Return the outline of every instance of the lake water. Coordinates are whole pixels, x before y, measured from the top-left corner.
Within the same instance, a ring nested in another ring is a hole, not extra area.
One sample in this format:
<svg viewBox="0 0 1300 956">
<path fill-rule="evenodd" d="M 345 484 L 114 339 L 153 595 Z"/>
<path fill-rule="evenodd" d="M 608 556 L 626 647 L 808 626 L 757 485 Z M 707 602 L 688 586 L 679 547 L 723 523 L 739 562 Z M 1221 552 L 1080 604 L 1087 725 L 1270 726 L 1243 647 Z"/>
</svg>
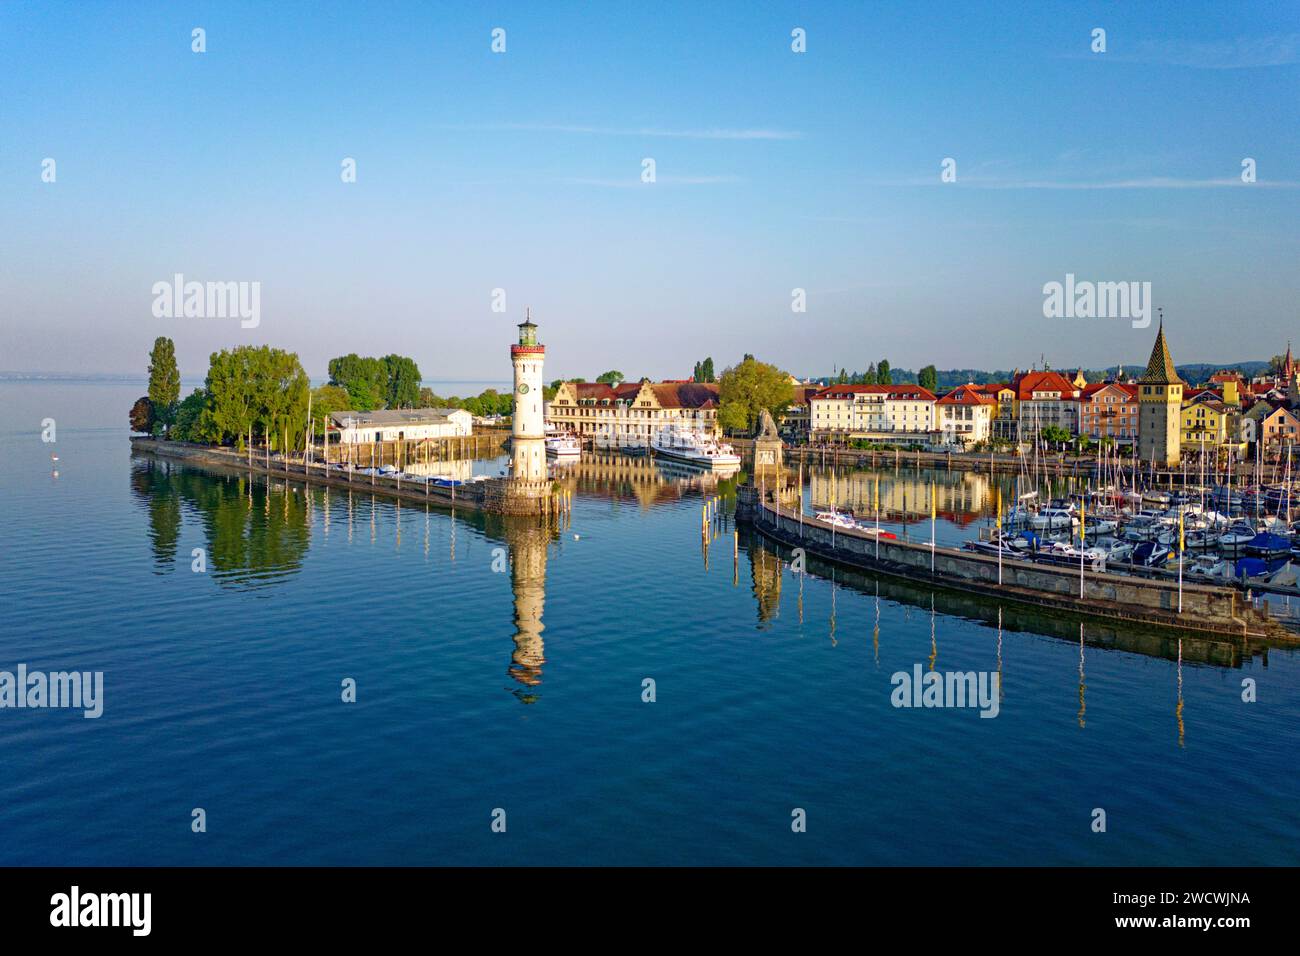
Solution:
<svg viewBox="0 0 1300 956">
<path fill-rule="evenodd" d="M 1282 648 L 1250 653 L 1190 636 L 1172 634 L 1118 630 L 1080 621 L 812 565 L 802 577 L 788 569 L 788 554 L 743 532 L 735 564 L 729 517 L 706 549 L 700 535 L 702 500 L 728 488 L 633 458 L 611 457 L 579 465 L 572 521 L 546 528 L 317 489 L 186 468 L 130 454 L 126 411 L 143 388 L 119 383 L 0 382 L 4 519 L 0 523 L 0 669 L 103 671 L 103 716 L 58 709 L 0 709 L 0 864 L 1155 864 L 1294 864 L 1300 832 L 1300 657 Z M 886 470 L 881 484 L 924 516 L 907 527 L 913 540 L 929 540 L 928 486 L 940 486 L 940 542 L 972 536 L 989 511 L 989 477 Z M 1000 712 L 990 720 L 969 708 L 894 708 L 891 675 L 920 668 L 1001 674 Z M 874 475 L 815 473 L 807 501 L 855 502 Z M 44 418 L 56 420 L 57 442 L 41 442 Z M 193 809 L 206 811 L 207 832 L 191 832 Z M 1242 702 L 1244 678 L 1256 682 L 1258 702 Z M 356 703 L 340 700 L 346 678 L 356 680 Z M 1106 833 L 1092 832 L 1095 808 L 1106 811 Z M 206 553 L 206 572 L 191 571 L 194 548 Z M 491 831 L 495 809 L 505 810 L 506 833 Z M 807 832 L 792 832 L 794 810 L 805 811 Z M 655 702 L 642 702 L 644 679 L 655 681 Z"/>
</svg>

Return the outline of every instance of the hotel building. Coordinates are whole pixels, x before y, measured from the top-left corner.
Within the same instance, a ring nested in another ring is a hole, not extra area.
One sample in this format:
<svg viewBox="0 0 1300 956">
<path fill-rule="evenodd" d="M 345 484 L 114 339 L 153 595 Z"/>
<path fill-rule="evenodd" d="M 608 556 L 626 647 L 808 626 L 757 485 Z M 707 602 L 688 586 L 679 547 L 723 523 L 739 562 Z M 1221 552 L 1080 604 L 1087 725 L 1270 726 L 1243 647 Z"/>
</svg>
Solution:
<svg viewBox="0 0 1300 956">
<path fill-rule="evenodd" d="M 652 436 L 669 425 L 711 437 L 717 437 L 718 385 L 714 383 L 679 382 L 652 382 L 645 380 L 637 383 L 608 384 L 579 382 L 563 382 L 547 408 L 548 421 L 558 430 L 572 432 L 585 442 L 590 441 L 597 447 L 645 447 Z"/>
</svg>

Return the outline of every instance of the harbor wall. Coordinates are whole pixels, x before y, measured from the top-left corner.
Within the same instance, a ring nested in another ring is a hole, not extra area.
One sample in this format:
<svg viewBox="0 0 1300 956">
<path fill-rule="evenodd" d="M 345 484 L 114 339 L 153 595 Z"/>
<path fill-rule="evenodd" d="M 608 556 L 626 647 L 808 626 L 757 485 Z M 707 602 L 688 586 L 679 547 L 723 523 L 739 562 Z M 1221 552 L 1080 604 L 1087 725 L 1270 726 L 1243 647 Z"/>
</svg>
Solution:
<svg viewBox="0 0 1300 956">
<path fill-rule="evenodd" d="M 1209 633 L 1296 640 L 1235 589 L 1184 583 L 1180 613 L 1178 584 L 1111 573 L 1096 572 L 1003 559 L 1000 585 L 997 557 L 943 547 L 922 544 L 877 538 L 861 531 L 837 528 L 770 502 L 761 505 L 753 489 L 743 489 L 745 501 L 737 520 L 749 520 L 762 533 L 782 543 L 806 549 L 830 560 L 915 581 L 924 581 L 1026 603 L 1089 615 Z"/>
<path fill-rule="evenodd" d="M 432 504 L 440 507 L 509 515 L 540 516 L 556 513 L 559 507 L 550 482 L 521 482 L 514 479 L 500 478 L 469 484 L 453 489 L 422 482 L 415 483 L 380 475 L 342 474 L 336 470 L 325 470 L 318 464 L 307 465 L 300 460 L 278 459 L 242 454 L 231 448 L 201 445 L 142 437 L 132 437 L 132 451 L 184 461 L 199 466 L 213 466 L 283 478 L 292 478 L 323 486 L 347 490 L 364 490 L 403 500 Z"/>
</svg>

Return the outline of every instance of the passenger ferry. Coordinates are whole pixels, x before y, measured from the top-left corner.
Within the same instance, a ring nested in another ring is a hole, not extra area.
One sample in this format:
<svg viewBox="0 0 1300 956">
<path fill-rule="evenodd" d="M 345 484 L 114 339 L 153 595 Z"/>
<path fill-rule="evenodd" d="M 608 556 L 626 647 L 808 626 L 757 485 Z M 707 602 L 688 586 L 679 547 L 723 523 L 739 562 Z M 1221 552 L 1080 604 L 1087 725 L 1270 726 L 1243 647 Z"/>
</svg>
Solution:
<svg viewBox="0 0 1300 956">
<path fill-rule="evenodd" d="M 580 458 L 581 452 L 580 442 L 575 435 L 557 430 L 549 422 L 546 427 L 545 447 L 547 456 L 561 460 L 576 460 Z"/>
<path fill-rule="evenodd" d="M 736 454 L 731 446 L 693 431 L 683 430 L 674 425 L 669 425 L 658 432 L 651 440 L 653 454 L 716 471 L 729 471 L 738 470 L 741 464 L 740 456 Z"/>
</svg>

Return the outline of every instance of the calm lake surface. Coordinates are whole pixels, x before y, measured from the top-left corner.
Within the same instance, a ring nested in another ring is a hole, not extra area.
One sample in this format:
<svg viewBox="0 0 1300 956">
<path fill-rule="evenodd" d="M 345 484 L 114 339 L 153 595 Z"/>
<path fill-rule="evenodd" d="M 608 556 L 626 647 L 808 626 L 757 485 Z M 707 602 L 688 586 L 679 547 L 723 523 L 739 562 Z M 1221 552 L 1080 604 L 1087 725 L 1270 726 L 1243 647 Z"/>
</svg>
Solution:
<svg viewBox="0 0 1300 956">
<path fill-rule="evenodd" d="M 91 721 L 76 710 L 0 709 L 0 864 L 1188 864 L 1295 864 L 1300 837 L 1300 657 L 1282 648 L 1249 654 L 1193 637 L 1165 634 L 1113 629 L 1080 619 L 1006 607 L 984 601 L 810 565 L 806 576 L 790 573 L 787 552 L 742 533 L 735 566 L 729 516 L 706 551 L 700 533 L 702 499 L 728 489 L 648 462 L 616 456 L 578 465 L 572 522 L 550 529 L 351 495 L 186 468 L 130 454 L 126 411 L 144 387 L 116 383 L 0 382 L 4 517 L 0 524 L 0 669 L 103 671 L 104 715 Z M 933 474 L 882 469 L 882 495 L 920 513 L 908 536 L 929 540 L 929 485 L 939 487 L 940 543 L 973 537 L 991 509 L 988 475 Z M 891 706 L 892 674 L 923 670 L 1001 672 L 1002 698 L 996 719 L 969 708 L 908 709 Z M 868 508 L 871 473 L 812 473 L 807 501 Z M 207 833 L 191 832 L 192 809 L 206 810 Z M 44 418 L 56 419 L 57 443 L 40 441 Z M 491 832 L 493 809 L 506 810 L 507 833 Z M 1243 678 L 1257 682 L 1258 702 L 1242 702 Z M 343 679 L 356 680 L 357 702 L 341 702 Z M 207 572 L 191 571 L 192 549 L 205 549 Z M 1091 832 L 1094 807 L 1106 811 L 1106 833 Z M 806 811 L 807 832 L 791 832 L 793 809 Z M 643 679 L 655 680 L 656 702 L 642 702 Z"/>
</svg>

